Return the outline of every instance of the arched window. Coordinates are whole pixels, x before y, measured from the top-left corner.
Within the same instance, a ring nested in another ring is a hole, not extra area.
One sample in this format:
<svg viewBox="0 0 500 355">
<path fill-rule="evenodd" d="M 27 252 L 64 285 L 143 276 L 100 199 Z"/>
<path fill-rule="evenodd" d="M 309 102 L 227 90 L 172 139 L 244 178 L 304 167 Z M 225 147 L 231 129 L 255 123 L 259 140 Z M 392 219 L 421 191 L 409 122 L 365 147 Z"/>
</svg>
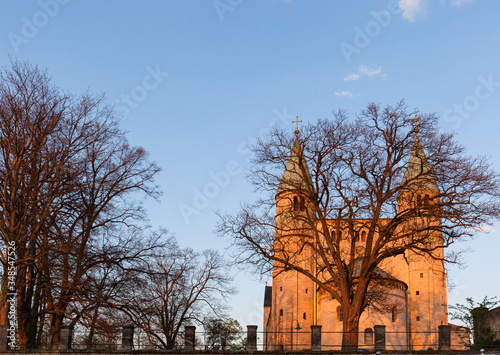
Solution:
<svg viewBox="0 0 500 355">
<path fill-rule="evenodd" d="M 343 321 L 343 311 L 341 307 L 342 306 L 338 306 L 336 310 L 337 310 L 337 315 L 338 321 Z"/>
<path fill-rule="evenodd" d="M 342 232 L 340 229 L 337 234 L 338 241 L 342 240 Z"/>
<path fill-rule="evenodd" d="M 281 316 L 283 316 L 283 309 L 280 309 L 279 314 Z"/>
<path fill-rule="evenodd" d="M 297 196 L 295 196 L 293 197 L 292 206 L 292 211 L 304 211 L 305 209 L 305 204 L 303 199 Z"/>
<path fill-rule="evenodd" d="M 373 343 L 373 330 L 370 328 L 366 328 L 364 332 L 364 344 L 367 345 L 372 345 Z"/>
<path fill-rule="evenodd" d="M 303 315 L 303 319 L 306 320 L 306 314 L 304 311 Z"/>
<path fill-rule="evenodd" d="M 393 306 L 391 311 L 392 313 L 392 322 L 396 322 L 397 318 L 397 307 L 395 306 Z"/>
<path fill-rule="evenodd" d="M 361 233 L 361 242 L 366 242 L 366 233 L 367 235 L 366 231 L 363 230 Z"/>
</svg>

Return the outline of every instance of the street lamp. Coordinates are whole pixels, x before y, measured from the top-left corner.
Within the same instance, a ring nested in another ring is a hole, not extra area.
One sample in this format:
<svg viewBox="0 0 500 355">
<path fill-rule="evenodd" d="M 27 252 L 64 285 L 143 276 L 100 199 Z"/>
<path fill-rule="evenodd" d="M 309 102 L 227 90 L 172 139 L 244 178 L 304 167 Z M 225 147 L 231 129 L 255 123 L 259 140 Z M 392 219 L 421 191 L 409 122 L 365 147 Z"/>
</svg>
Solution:
<svg viewBox="0 0 500 355">
<path fill-rule="evenodd" d="M 297 349 L 298 347 L 298 333 L 301 328 L 297 319 L 292 319 L 290 327 L 291 331 L 291 350 L 293 350 L 293 329 L 297 329 Z M 297 326 L 294 328 L 293 327 L 293 322 L 295 321 L 297 322 Z"/>
</svg>

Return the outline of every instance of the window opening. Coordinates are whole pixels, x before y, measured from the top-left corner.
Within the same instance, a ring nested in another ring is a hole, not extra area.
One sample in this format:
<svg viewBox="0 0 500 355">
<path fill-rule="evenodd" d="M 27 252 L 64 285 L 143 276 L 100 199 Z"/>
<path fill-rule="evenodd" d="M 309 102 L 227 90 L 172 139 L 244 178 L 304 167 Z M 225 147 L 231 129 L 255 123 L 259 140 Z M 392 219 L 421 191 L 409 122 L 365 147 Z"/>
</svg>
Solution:
<svg viewBox="0 0 500 355">
<path fill-rule="evenodd" d="M 373 330 L 370 328 L 366 328 L 364 332 L 364 344 L 367 345 L 372 345 L 373 343 Z"/>
<path fill-rule="evenodd" d="M 339 307 L 338 305 L 337 309 L 337 313 L 338 321 L 343 321 L 343 311 L 340 305 Z"/>
<path fill-rule="evenodd" d="M 299 197 L 295 196 L 293 198 L 293 205 L 292 210 L 295 211 L 299 211 L 299 203 L 298 198 Z"/>
</svg>

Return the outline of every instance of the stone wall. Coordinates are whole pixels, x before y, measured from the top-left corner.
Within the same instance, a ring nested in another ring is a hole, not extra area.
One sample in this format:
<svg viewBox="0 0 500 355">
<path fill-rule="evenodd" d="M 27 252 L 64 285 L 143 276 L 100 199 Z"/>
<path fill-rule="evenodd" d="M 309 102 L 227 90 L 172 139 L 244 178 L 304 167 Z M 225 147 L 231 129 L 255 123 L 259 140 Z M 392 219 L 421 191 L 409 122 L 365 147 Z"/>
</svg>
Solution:
<svg viewBox="0 0 500 355">
<path fill-rule="evenodd" d="M 52 350 L 31 350 L 29 354 L 56 355 L 84 354 L 87 355 L 95 355 L 114 354 L 119 355 L 124 354 L 157 355 L 161 354 L 180 355 L 201 355 L 205 354 L 218 355 L 228 355 L 232 354 L 239 355 L 263 355 L 267 353 L 274 355 L 288 355 L 292 354 L 303 355 L 314 353 L 314 351 L 274 351 L 270 352 L 256 351 L 175 351 L 138 351 L 106 351 L 66 350 L 64 351 L 60 350 L 56 351 Z M 405 355 L 433 355 L 454 354 L 458 355 L 469 354 L 498 354 L 498 352 L 489 352 L 479 353 L 478 351 L 474 352 L 452 351 L 441 352 L 435 351 L 424 351 L 420 352 L 404 352 Z M 325 351 L 321 354 L 342 355 L 353 355 L 353 351 L 349 353 Z M 401 352 L 393 351 L 382 351 L 381 354 L 401 354 Z M 12 354 L 12 352 L 4 351 L 0 351 L 0 354 Z M 363 354 L 377 354 L 374 350 L 373 352 L 363 352 Z"/>
<path fill-rule="evenodd" d="M 121 345 L 115 351 L 103 350 L 82 350 L 76 349 L 72 350 L 72 339 L 73 327 L 64 327 L 65 332 L 61 332 L 61 335 L 58 350 L 30 350 L 29 353 L 50 354 L 70 354 L 84 353 L 89 355 L 94 354 L 102 354 L 111 353 L 115 354 L 130 353 L 134 353 L 146 355 L 151 354 L 167 353 L 172 354 L 217 354 L 221 353 L 226 354 L 233 353 L 232 351 L 204 350 L 196 350 L 196 326 L 185 326 L 184 337 L 184 345 L 182 350 L 159 351 L 139 350 L 134 350 L 134 327 L 129 325 L 122 327 L 122 336 Z M 274 354 L 300 353 L 301 354 L 319 352 L 331 353 L 333 350 L 322 344 L 322 326 L 311 326 L 308 336 L 309 340 L 307 350 L 282 350 L 272 349 Z M 365 352 L 372 353 L 378 352 L 395 354 L 403 351 L 401 350 L 396 350 L 386 347 L 386 325 L 374 325 L 374 347 L 370 348 L 359 347 Z M 247 325 L 246 351 L 238 351 L 234 353 L 241 354 L 268 353 L 266 351 L 256 351 L 261 348 L 262 344 L 258 344 L 258 334 L 256 325 Z M 451 330 L 452 326 L 448 325 L 440 325 L 438 333 L 438 349 L 442 353 L 454 348 L 452 344 Z M 7 353 L 5 341 L 0 347 L 0 353 Z M 338 355 L 341 351 L 335 351 Z M 434 352 L 426 352 L 427 355 Z"/>
<path fill-rule="evenodd" d="M 500 339 L 500 307 L 496 307 L 496 308 L 490 310 L 486 315 L 484 321 L 484 326 L 492 328 L 490 329 L 497 334 L 496 339 Z"/>
</svg>

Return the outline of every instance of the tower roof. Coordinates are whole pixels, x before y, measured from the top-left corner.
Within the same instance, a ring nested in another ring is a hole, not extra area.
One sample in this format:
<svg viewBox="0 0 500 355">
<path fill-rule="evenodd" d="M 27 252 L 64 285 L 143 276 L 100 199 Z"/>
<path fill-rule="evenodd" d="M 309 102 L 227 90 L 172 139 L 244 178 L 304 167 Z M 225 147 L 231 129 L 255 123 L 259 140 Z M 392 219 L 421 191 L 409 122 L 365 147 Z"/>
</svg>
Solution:
<svg viewBox="0 0 500 355">
<path fill-rule="evenodd" d="M 432 167 L 427 159 L 423 148 L 417 135 L 405 171 L 402 181 L 402 185 L 406 185 L 407 189 L 413 190 L 422 189 L 440 191 L 435 178 L 432 172 Z"/>
<path fill-rule="evenodd" d="M 306 191 L 310 189 L 311 179 L 310 174 L 303 152 L 303 148 L 297 136 L 296 137 L 288 160 L 283 174 L 278 187 L 277 194 L 284 191 L 293 190 L 304 190 Z M 305 177 L 303 175 L 305 171 Z"/>
</svg>

